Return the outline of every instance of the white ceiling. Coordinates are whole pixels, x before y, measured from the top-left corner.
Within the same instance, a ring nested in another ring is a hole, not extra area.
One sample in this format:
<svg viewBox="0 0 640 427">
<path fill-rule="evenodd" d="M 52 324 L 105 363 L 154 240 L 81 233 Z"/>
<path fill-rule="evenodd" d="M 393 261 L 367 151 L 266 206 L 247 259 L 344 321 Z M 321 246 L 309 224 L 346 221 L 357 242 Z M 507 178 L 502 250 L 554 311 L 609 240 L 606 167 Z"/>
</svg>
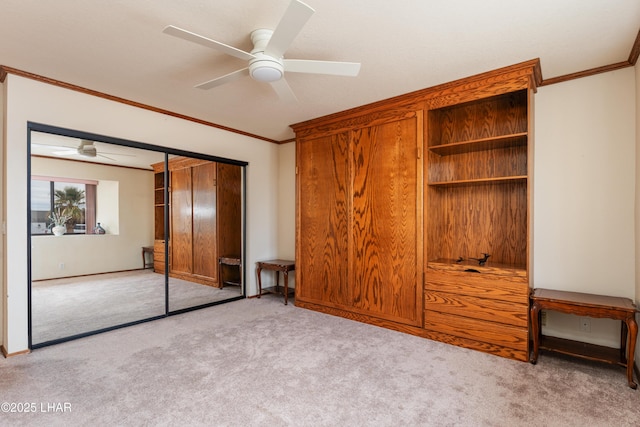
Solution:
<svg viewBox="0 0 640 427">
<path fill-rule="evenodd" d="M 247 77 L 207 91 L 192 86 L 247 66 L 245 62 L 213 50 L 161 33 L 169 23 L 247 51 L 252 49 L 249 33 L 256 28 L 275 28 L 290 0 L 55 0 L 1 0 L 0 5 L 0 65 L 3 65 L 278 141 L 294 137 L 288 125 L 539 57 L 544 80 L 628 60 L 640 26 L 640 1 L 636 0 L 337 0 L 305 0 L 316 11 L 284 55 L 288 58 L 362 62 L 359 77 L 343 77 L 287 73 L 287 80 L 298 98 L 298 103 L 281 101 L 268 84 L 256 82 Z"/>
</svg>

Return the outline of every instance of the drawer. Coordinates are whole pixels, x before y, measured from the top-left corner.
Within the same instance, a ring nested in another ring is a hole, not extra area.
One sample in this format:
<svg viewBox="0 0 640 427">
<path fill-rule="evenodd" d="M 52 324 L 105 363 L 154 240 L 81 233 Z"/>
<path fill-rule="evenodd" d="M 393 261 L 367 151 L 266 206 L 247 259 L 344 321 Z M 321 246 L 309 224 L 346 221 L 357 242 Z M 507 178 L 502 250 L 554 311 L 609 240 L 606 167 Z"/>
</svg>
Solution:
<svg viewBox="0 0 640 427">
<path fill-rule="evenodd" d="M 165 261 L 165 253 L 164 251 L 158 252 L 159 251 L 154 251 L 154 261 L 166 262 Z"/>
<path fill-rule="evenodd" d="M 165 261 L 165 242 L 163 241 L 158 240 L 154 242 L 154 261 L 166 262 Z"/>
<path fill-rule="evenodd" d="M 162 274 L 166 273 L 165 272 L 165 263 L 163 262 L 155 261 L 154 259 L 154 272 Z"/>
<path fill-rule="evenodd" d="M 521 276 L 514 276 L 512 277 L 485 273 L 467 272 L 456 272 L 452 271 L 446 272 L 436 271 L 438 270 L 427 269 L 426 275 L 425 292 L 435 291 L 438 292 L 445 292 L 457 295 L 464 295 L 529 305 L 529 294 L 530 290 L 526 278 Z"/>
<path fill-rule="evenodd" d="M 425 313 L 428 311 L 433 311 L 478 319 L 526 328 L 528 327 L 529 309 L 528 304 L 515 303 L 506 301 L 440 292 L 428 290 L 424 295 L 424 305 Z"/>
<path fill-rule="evenodd" d="M 466 339 L 517 349 L 528 349 L 528 344 L 529 332 L 527 328 L 523 328 L 477 319 L 431 311 L 425 312 L 424 329 L 442 333 Z"/>
</svg>

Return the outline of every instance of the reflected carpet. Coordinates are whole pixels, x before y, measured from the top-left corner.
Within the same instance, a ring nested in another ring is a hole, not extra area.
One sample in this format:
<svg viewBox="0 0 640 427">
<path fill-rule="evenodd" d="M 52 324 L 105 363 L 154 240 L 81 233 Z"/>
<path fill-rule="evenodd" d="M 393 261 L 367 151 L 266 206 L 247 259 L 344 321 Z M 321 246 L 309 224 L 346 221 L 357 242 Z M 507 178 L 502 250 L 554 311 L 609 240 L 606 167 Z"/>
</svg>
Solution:
<svg viewBox="0 0 640 427">
<path fill-rule="evenodd" d="M 32 282 L 32 342 L 36 344 L 136 321 L 165 314 L 164 275 L 155 273 L 149 269 Z M 236 286 L 221 289 L 173 278 L 169 279 L 169 310 L 173 311 L 236 297 L 240 295 L 240 288 Z"/>
</svg>

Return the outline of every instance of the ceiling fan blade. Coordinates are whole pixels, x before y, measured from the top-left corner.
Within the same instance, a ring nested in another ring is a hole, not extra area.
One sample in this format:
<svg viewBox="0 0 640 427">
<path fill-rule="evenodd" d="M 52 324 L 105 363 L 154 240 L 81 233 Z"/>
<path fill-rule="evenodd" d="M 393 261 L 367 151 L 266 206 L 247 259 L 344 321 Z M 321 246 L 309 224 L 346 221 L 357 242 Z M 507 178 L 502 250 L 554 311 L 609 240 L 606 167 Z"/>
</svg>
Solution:
<svg viewBox="0 0 640 427">
<path fill-rule="evenodd" d="M 298 102 L 297 98 L 295 94 L 285 79 L 281 78 L 282 79 L 270 83 L 270 84 L 281 100 L 285 101 L 292 102 Z"/>
<path fill-rule="evenodd" d="M 62 156 L 76 155 L 78 154 L 76 149 L 67 149 L 69 150 L 53 151 L 54 156 L 55 155 Z"/>
<path fill-rule="evenodd" d="M 105 154 L 117 156 L 132 157 L 136 157 L 136 156 L 132 154 L 128 154 L 111 152 L 106 152 L 100 151 L 99 150 L 98 155 Z"/>
<path fill-rule="evenodd" d="M 207 90 L 224 84 L 238 79 L 242 77 L 249 76 L 249 68 L 247 67 L 242 69 L 241 69 L 222 76 L 195 86 L 197 88 Z"/>
<path fill-rule="evenodd" d="M 294 39 L 315 11 L 312 8 L 298 0 L 292 0 L 292 1 L 274 31 L 264 51 L 265 54 L 276 58 L 281 58 Z"/>
<path fill-rule="evenodd" d="M 255 56 L 249 53 L 225 44 L 191 32 L 171 25 L 164 28 L 163 32 L 170 35 L 205 46 L 246 61 L 253 59 Z"/>
<path fill-rule="evenodd" d="M 70 150 L 74 150 L 75 148 L 76 147 L 65 146 L 63 145 L 47 144 L 33 142 L 32 145 L 33 146 L 44 147 L 57 148 Z"/>
<path fill-rule="evenodd" d="M 113 158 L 107 156 L 101 153 L 98 153 L 97 156 L 100 157 L 116 162 L 117 162 L 117 160 Z"/>
<path fill-rule="evenodd" d="M 323 74 L 343 76 L 357 76 L 359 72 L 361 63 L 307 60 L 284 59 L 283 64 L 285 72 L 304 73 Z"/>
</svg>

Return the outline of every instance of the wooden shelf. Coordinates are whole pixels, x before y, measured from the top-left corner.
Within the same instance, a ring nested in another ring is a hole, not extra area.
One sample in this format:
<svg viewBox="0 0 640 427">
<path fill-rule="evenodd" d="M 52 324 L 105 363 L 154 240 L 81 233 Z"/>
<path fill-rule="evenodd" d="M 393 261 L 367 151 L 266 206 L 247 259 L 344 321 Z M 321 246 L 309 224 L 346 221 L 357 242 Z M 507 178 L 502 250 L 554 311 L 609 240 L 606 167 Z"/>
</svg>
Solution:
<svg viewBox="0 0 640 427">
<path fill-rule="evenodd" d="M 487 273 L 514 276 L 526 277 L 526 265 L 521 265 L 509 264 L 487 261 L 484 265 L 480 266 L 477 261 L 468 259 L 458 262 L 454 259 L 440 258 L 428 261 L 428 267 L 434 270 L 443 271 L 462 272 L 470 269 L 475 270 L 481 273 Z"/>
<path fill-rule="evenodd" d="M 527 132 L 521 132 L 521 133 L 485 138 L 439 145 L 429 147 L 429 150 L 439 155 L 444 156 L 479 151 L 505 148 L 509 147 L 522 146 L 527 144 Z"/>
<path fill-rule="evenodd" d="M 262 293 L 259 295 L 276 294 L 284 295 L 284 287 L 282 286 L 270 286 L 272 287 L 262 288 Z M 295 288 L 288 288 L 288 295 L 294 295 L 295 293 Z"/>
<path fill-rule="evenodd" d="M 545 350 L 589 360 L 602 362 L 619 365 L 626 366 L 626 361 L 621 359 L 620 349 L 603 346 L 554 337 L 548 336 L 542 336 L 539 348 Z"/>
<path fill-rule="evenodd" d="M 434 182 L 427 184 L 432 187 L 446 187 L 467 186 L 472 185 L 495 184 L 501 184 L 519 182 L 526 183 L 527 179 L 527 175 L 521 175 L 517 176 L 498 177 L 475 179 L 450 181 Z"/>
</svg>

